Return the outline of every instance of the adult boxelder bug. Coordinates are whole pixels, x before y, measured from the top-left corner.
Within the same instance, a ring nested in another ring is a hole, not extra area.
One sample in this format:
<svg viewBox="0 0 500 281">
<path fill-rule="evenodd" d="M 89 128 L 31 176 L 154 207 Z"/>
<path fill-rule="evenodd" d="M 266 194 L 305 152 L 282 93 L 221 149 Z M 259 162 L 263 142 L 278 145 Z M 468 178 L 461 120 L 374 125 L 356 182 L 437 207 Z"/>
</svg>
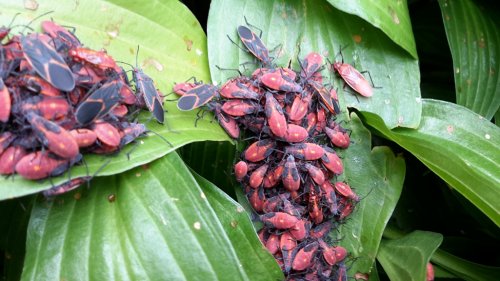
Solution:
<svg viewBox="0 0 500 281">
<path fill-rule="evenodd" d="M 292 269 L 300 271 L 305 269 L 311 266 L 313 262 L 314 258 L 314 255 L 318 248 L 318 244 L 316 241 L 309 244 L 303 248 L 299 250 L 299 251 L 295 257 L 292 265 Z"/>
<path fill-rule="evenodd" d="M 282 137 L 286 134 L 287 128 L 287 123 L 283 111 L 281 107 L 271 93 L 266 93 L 266 100 L 265 111 L 268 122 L 272 132 L 278 137 Z"/>
<path fill-rule="evenodd" d="M 22 48 L 23 54 L 26 59 L 39 75 L 56 88 L 63 91 L 71 91 L 75 86 L 75 80 L 71 71 L 66 63 L 53 47 L 38 38 L 32 38 L 25 36 L 19 38 Z"/>
<path fill-rule="evenodd" d="M 239 26 L 237 30 L 240 38 L 249 51 L 262 61 L 266 65 L 270 65 L 269 51 L 261 39 L 262 33 L 258 36 L 254 32 L 248 28 L 244 26 Z M 228 36 L 229 39 L 243 51 L 248 52 L 248 51 L 243 49 L 237 44 Z M 257 28 L 254 26 L 249 24 L 244 16 L 247 25 Z"/>
<path fill-rule="evenodd" d="M 283 212 L 272 212 L 260 216 L 261 221 L 268 227 L 272 228 L 285 229 L 290 229 L 295 227 L 298 220 L 297 218 L 293 216 Z"/>
<path fill-rule="evenodd" d="M 0 76 L 0 122 L 6 122 L 8 121 L 11 110 L 11 97 L 7 87 L 4 83 L 2 78 Z"/>
<path fill-rule="evenodd" d="M 213 85 L 207 84 L 202 84 L 190 90 L 183 95 L 178 101 L 177 106 L 180 110 L 186 111 L 194 109 L 202 106 L 208 102 L 215 97 L 218 91 L 217 87 Z"/>
<path fill-rule="evenodd" d="M 245 159 L 251 162 L 257 162 L 262 160 L 266 158 L 272 153 L 274 148 L 276 144 L 273 140 L 269 139 L 263 139 L 265 140 L 258 141 L 254 143 L 248 147 L 245 153 Z"/>
<path fill-rule="evenodd" d="M 105 116 L 116 107 L 119 103 L 121 98 L 120 94 L 122 88 L 124 84 L 119 80 L 114 80 L 108 82 L 102 86 L 94 92 L 82 103 L 78 107 L 75 113 L 75 117 L 77 122 L 83 125 L 89 124 L 96 120 Z"/>
<path fill-rule="evenodd" d="M 350 87 L 363 96 L 367 97 L 371 97 L 373 94 L 373 90 L 368 82 L 361 73 L 368 73 L 372 82 L 373 88 L 381 88 L 379 87 L 375 87 L 372 80 L 371 75 L 369 71 L 364 71 L 360 73 L 360 72 L 355 69 L 353 65 L 347 64 L 344 63 L 344 59 L 342 53 L 342 48 L 340 48 L 340 54 L 342 57 L 342 62 L 337 62 L 333 63 L 333 67 L 341 76 Z"/>
<path fill-rule="evenodd" d="M 79 152 L 79 148 L 77 143 L 70 133 L 56 124 L 39 116 L 33 112 L 28 112 L 26 116 L 36 134 L 37 137 L 42 144 L 47 147 L 50 151 L 59 156 L 65 158 L 71 158 L 76 156 Z"/>
<path fill-rule="evenodd" d="M 284 186 L 287 190 L 294 191 L 298 190 L 300 186 L 300 179 L 297 168 L 295 162 L 295 158 L 291 155 L 289 155 L 285 164 L 283 170 L 281 177 Z"/>
<path fill-rule="evenodd" d="M 320 97 L 323 102 L 331 113 L 335 114 L 339 114 L 340 113 L 340 109 L 337 103 L 332 97 L 330 93 L 325 88 L 322 83 L 314 81 L 310 81 L 309 83 L 316 91 Z"/>
</svg>

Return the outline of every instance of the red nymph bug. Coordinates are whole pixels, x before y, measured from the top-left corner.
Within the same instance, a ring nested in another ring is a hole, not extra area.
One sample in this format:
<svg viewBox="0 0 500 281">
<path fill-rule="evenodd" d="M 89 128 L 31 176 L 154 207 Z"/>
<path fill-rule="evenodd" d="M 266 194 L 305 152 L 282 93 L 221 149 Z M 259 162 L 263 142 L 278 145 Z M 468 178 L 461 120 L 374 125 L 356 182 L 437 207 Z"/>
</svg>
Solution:
<svg viewBox="0 0 500 281">
<path fill-rule="evenodd" d="M 260 216 L 260 220 L 268 227 L 272 228 L 285 229 L 290 229 L 295 227 L 298 220 L 297 218 L 293 216 L 286 213 L 280 212 L 271 212 Z"/>
<path fill-rule="evenodd" d="M 248 165 L 243 161 L 239 161 L 235 166 L 234 168 L 236 179 L 238 182 L 242 181 L 245 176 L 247 175 L 248 169 Z"/>
<path fill-rule="evenodd" d="M 232 79 L 228 81 L 224 84 L 224 85 L 220 87 L 220 94 L 224 97 L 230 99 L 248 99 L 259 100 L 260 97 L 258 93 L 256 93 L 236 79 Z"/>
<path fill-rule="evenodd" d="M 225 103 L 222 107 L 222 111 L 223 111 L 227 114 L 233 116 L 242 116 L 255 113 L 259 111 L 260 111 L 261 108 L 259 104 L 246 100 L 237 99 L 235 100 L 231 100 Z M 186 97 L 186 95 L 182 97 L 181 98 L 181 99 L 185 97 Z"/>
<path fill-rule="evenodd" d="M 32 38 L 25 36 L 19 38 L 22 48 L 23 54 L 26 59 L 39 75 L 56 88 L 63 91 L 71 91 L 75 86 L 75 80 L 71 71 L 66 63 L 53 47 L 38 38 Z"/>
<path fill-rule="evenodd" d="M 292 235 L 294 239 L 299 240 L 303 239 L 305 238 L 308 231 L 307 229 L 306 231 L 306 221 L 304 220 L 298 220 L 298 221 L 295 228 L 290 230 L 290 234 Z"/>
<path fill-rule="evenodd" d="M 330 248 L 334 251 L 335 251 L 336 262 L 340 262 L 341 261 L 346 257 L 347 253 L 346 249 L 340 246 L 336 247 L 334 247 Z"/>
<path fill-rule="evenodd" d="M 266 164 L 263 165 L 254 171 L 250 177 L 250 181 L 249 183 L 252 188 L 258 188 L 262 183 L 265 175 L 269 166 Z"/>
<path fill-rule="evenodd" d="M 303 143 L 301 144 L 293 145 L 286 147 L 286 151 L 291 154 L 295 157 L 302 160 L 316 160 L 320 158 L 324 153 L 322 148 L 318 145 L 311 143 Z"/>
<path fill-rule="evenodd" d="M 58 186 L 56 186 L 48 190 L 43 191 L 43 195 L 46 197 L 50 197 L 66 193 L 77 188 L 82 184 L 85 182 L 82 178 L 76 178 L 62 184 Z"/>
<path fill-rule="evenodd" d="M 336 174 L 342 174 L 344 170 L 343 167 L 343 163 L 334 150 L 326 146 L 324 148 L 323 146 L 324 154 L 321 158 L 323 165 L 329 170 L 335 173 Z"/>
<path fill-rule="evenodd" d="M 310 230 L 309 234 L 313 237 L 317 238 L 326 239 L 333 225 L 333 222 L 330 220 L 328 220 L 320 224 L 313 229 Z"/>
<path fill-rule="evenodd" d="M 252 207 L 256 212 L 262 212 L 264 208 L 265 200 L 265 196 L 262 188 L 258 188 L 260 189 L 251 189 L 250 194 L 251 192 L 250 198 L 249 200 Z"/>
<path fill-rule="evenodd" d="M 7 87 L 4 83 L 2 78 L 0 76 L 0 122 L 6 122 L 8 121 L 11 110 L 11 97 Z"/>
<path fill-rule="evenodd" d="M 354 200 L 358 202 L 360 201 L 359 197 L 355 194 L 349 186 L 343 182 L 336 182 L 334 185 L 337 192 L 338 192 L 344 196 Z"/>
<path fill-rule="evenodd" d="M 300 92 L 302 91 L 302 87 L 293 81 L 293 80 L 286 76 L 282 75 L 280 71 L 273 71 L 275 72 L 267 71 L 260 79 L 260 80 L 263 84 L 269 88 L 274 90 L 278 90 L 288 92 Z"/>
<path fill-rule="evenodd" d="M 75 64 L 72 66 L 72 70 L 76 77 L 76 83 L 79 84 L 89 85 L 93 85 L 105 79 L 106 77 L 103 71 L 98 69 L 96 69 L 90 65 L 82 64 Z"/>
<path fill-rule="evenodd" d="M 307 113 L 309 108 L 309 104 L 311 99 L 311 95 L 307 90 L 305 91 L 304 91 L 300 94 L 296 96 L 293 102 L 290 112 L 290 119 L 293 120 L 302 120 Z"/>
<path fill-rule="evenodd" d="M 180 110 L 187 111 L 197 108 L 202 106 L 211 100 L 215 97 L 218 91 L 217 87 L 213 85 L 207 84 L 202 84 L 190 90 L 183 95 L 178 101 L 177 106 Z"/>
<path fill-rule="evenodd" d="M 314 255 L 318 248 L 318 243 L 316 242 L 312 242 L 303 248 L 299 250 L 299 251 L 295 257 L 293 263 L 292 268 L 299 271 L 303 270 L 311 266 L 314 258 Z"/>
<path fill-rule="evenodd" d="M 318 239 L 318 242 L 322 252 L 325 260 L 328 264 L 333 265 L 336 263 L 336 257 L 335 253 L 336 253 L 333 249 L 329 248 L 327 244 L 321 239 Z"/>
<path fill-rule="evenodd" d="M 338 266 L 338 268 L 334 275 L 334 276 L 332 280 L 337 281 L 346 281 L 348 280 L 346 266 L 344 263 L 340 263 Z"/>
<path fill-rule="evenodd" d="M 11 174 L 13 173 L 15 166 L 19 161 L 22 158 L 26 155 L 26 150 L 22 148 L 19 146 L 10 146 L 1 154 L 0 161 L 0 174 L 5 174 L 3 175 Z"/>
<path fill-rule="evenodd" d="M 245 153 L 245 159 L 252 162 L 257 162 L 262 160 L 268 157 L 273 151 L 274 147 L 276 143 L 270 139 L 263 139 L 265 140 L 258 141 L 254 143 L 248 147 Z"/>
<path fill-rule="evenodd" d="M 269 235 L 269 228 L 264 226 L 264 227 L 257 231 L 258 236 L 262 244 L 265 245 Z"/>
<path fill-rule="evenodd" d="M 118 105 L 121 98 L 120 95 L 123 84 L 120 80 L 114 80 L 109 82 L 108 82 L 102 86 L 94 92 L 82 103 L 78 107 L 75 113 L 75 117 L 77 122 L 83 125 L 89 124 L 96 120 L 105 116 L 111 111 Z"/>
<path fill-rule="evenodd" d="M 86 62 L 96 66 L 100 68 L 115 68 L 116 63 L 112 57 L 105 53 L 84 48 L 76 48 L 69 51 L 69 56 L 78 61 Z"/>
<path fill-rule="evenodd" d="M 311 185 L 309 192 L 308 208 L 309 214 L 314 221 L 315 222 L 319 224 L 323 221 L 323 214 L 321 206 L 320 201 L 321 200 L 319 194 L 317 194 L 313 185 L 311 181 L 309 184 Z"/>
<path fill-rule="evenodd" d="M 59 161 L 44 154 L 40 151 L 26 155 L 22 158 L 18 162 L 15 167 L 15 171 L 25 178 L 33 180 L 36 180 L 44 178 L 50 175 L 59 165 Z"/>
<path fill-rule="evenodd" d="M 273 233 L 269 236 L 269 237 L 266 243 L 266 247 L 268 251 L 272 254 L 276 254 L 277 253 L 279 249 L 278 247 L 280 240 L 280 239 L 277 234 Z"/>
<path fill-rule="evenodd" d="M 73 137 L 76 141 L 79 147 L 86 147 L 90 146 L 94 144 L 97 138 L 97 136 L 95 132 L 91 130 L 83 128 L 79 129 L 75 129 L 68 132 L 73 136 Z"/>
<path fill-rule="evenodd" d="M 317 167 L 310 164 L 311 163 L 306 163 L 304 166 L 305 170 L 306 168 L 308 172 L 312 179 L 319 185 L 323 184 L 325 180 L 325 176 L 323 172 Z"/>
<path fill-rule="evenodd" d="M 432 264 L 430 262 L 427 264 L 426 277 L 426 281 L 433 281 L 434 279 L 434 270 Z"/>
<path fill-rule="evenodd" d="M 125 104 L 121 104 L 114 108 L 112 112 L 112 115 L 116 116 L 120 116 L 121 117 L 125 116 L 128 112 L 127 106 Z"/>
<path fill-rule="evenodd" d="M 306 56 L 302 62 L 300 60 L 297 53 L 297 58 L 299 63 L 301 67 L 301 77 L 306 80 L 308 79 L 321 67 L 322 63 L 322 58 L 320 54 L 318 53 L 313 52 L 306 55 Z"/>
<path fill-rule="evenodd" d="M 351 214 L 354 208 L 354 205 L 350 202 L 348 202 L 340 211 L 340 217 L 338 218 L 340 222 L 342 220 L 350 214 Z"/>
<path fill-rule="evenodd" d="M 173 88 L 173 92 L 182 96 L 187 92 L 192 89 L 199 85 L 199 84 L 194 83 L 190 83 L 184 82 L 186 83 L 182 83 L 176 84 Z"/>
<path fill-rule="evenodd" d="M 265 111 L 268 122 L 272 132 L 278 137 L 282 137 L 286 134 L 287 128 L 287 123 L 281 107 L 271 93 L 266 93 L 266 100 Z"/>
<path fill-rule="evenodd" d="M 91 127 L 93 131 L 101 142 L 110 146 L 118 146 L 120 143 L 121 138 L 120 134 L 117 129 L 110 124 L 106 122 L 98 122 Z"/>
<path fill-rule="evenodd" d="M 350 142 L 350 140 L 346 140 L 345 136 L 347 135 L 348 137 L 348 134 L 346 134 L 331 128 L 325 125 L 324 130 L 329 138 L 333 144 L 341 148 L 346 148 L 349 146 Z"/>
<path fill-rule="evenodd" d="M 279 244 L 279 248 L 280 248 L 283 254 L 284 261 L 285 267 L 285 272 L 288 272 L 291 268 L 293 260 L 291 257 L 292 257 L 293 250 L 295 249 L 297 244 L 294 238 L 289 232 L 284 232 L 281 236 Z M 286 254 L 284 253 L 287 252 Z"/>
<path fill-rule="evenodd" d="M 325 181 L 324 183 L 320 185 L 321 188 L 323 192 L 322 197 L 322 199 L 326 201 L 328 203 L 328 207 L 331 213 L 335 215 L 336 214 L 338 209 L 337 204 L 337 200 L 335 192 L 333 186 L 330 181 Z"/>
<path fill-rule="evenodd" d="M 263 209 L 266 213 L 270 212 L 274 212 L 278 211 L 278 205 L 280 202 L 280 198 L 277 196 L 275 196 L 268 199 L 264 202 L 264 209 Z"/>
<path fill-rule="evenodd" d="M 13 27 L 12 26 L 13 23 L 15 19 L 20 13 L 17 13 L 13 18 L 10 23 L 9 26 L 5 27 L 5 26 L 0 27 L 0 41 L 2 41 L 10 32 Z"/>
<path fill-rule="evenodd" d="M 302 127 L 294 124 L 288 124 L 288 128 L 284 136 L 284 139 L 288 142 L 301 142 L 305 140 L 308 136 L 307 130 Z"/>
<path fill-rule="evenodd" d="M 74 157 L 78 155 L 79 149 L 78 145 L 75 139 L 66 130 L 62 128 L 58 125 L 37 115 L 33 112 L 28 112 L 26 116 L 28 120 L 31 124 L 32 128 L 36 133 L 36 135 L 40 142 L 45 146 L 52 152 L 57 155 L 64 158 L 70 158 Z"/>
<path fill-rule="evenodd" d="M 296 166 L 294 157 L 291 155 L 289 155 L 285 164 L 283 170 L 281 177 L 284 186 L 287 190 L 294 191 L 298 190 L 300 186 L 300 179 L 297 168 Z"/>
<path fill-rule="evenodd" d="M 236 121 L 233 117 L 229 116 L 224 112 L 223 113 L 222 106 L 218 103 L 209 103 L 207 105 L 210 111 L 215 111 L 214 118 L 218 118 L 217 119 L 219 123 L 224 129 L 228 134 L 230 137 L 235 138 L 235 139 L 239 137 L 240 131 L 239 127 Z M 201 118 L 205 115 L 203 114 L 198 118 Z M 214 120 L 212 119 L 211 123 Z M 196 126 L 196 121 L 195 124 Z"/>
<path fill-rule="evenodd" d="M 40 93 L 44 95 L 49 96 L 55 97 L 61 95 L 60 91 L 49 83 L 42 79 L 31 75 L 23 75 L 17 80 L 18 84 L 25 87 L 34 92 Z"/>
<path fill-rule="evenodd" d="M 266 188 L 270 188 L 274 186 L 279 183 L 280 180 L 279 179 L 275 179 L 274 174 L 274 173 L 276 169 L 273 170 L 269 169 L 266 174 L 264 178 L 264 187 Z"/>
<path fill-rule="evenodd" d="M 81 44 L 77 37 L 66 29 L 61 26 L 58 24 L 52 21 L 43 21 L 41 24 L 42 29 L 51 37 L 55 39 L 60 39 L 61 43 L 63 43 L 64 44 L 66 49 L 80 48 Z"/>
<path fill-rule="evenodd" d="M 360 72 L 355 69 L 354 65 L 346 64 L 344 63 L 344 59 L 342 53 L 342 46 L 339 53 L 342 57 L 342 62 L 337 62 L 333 63 L 333 67 L 350 87 L 363 96 L 367 97 L 371 97 L 373 94 L 373 89 L 365 78 L 361 73 L 368 73 L 372 84 L 373 88 L 382 88 L 380 87 L 375 87 L 372 80 L 371 75 L 369 71 L 364 71 Z"/>
<path fill-rule="evenodd" d="M 63 98 L 43 98 L 40 96 L 34 96 L 23 101 L 22 108 L 25 112 L 32 110 L 39 111 L 44 118 L 48 120 L 58 119 L 62 117 L 67 115 L 70 110 L 70 106 L 67 101 Z"/>
</svg>

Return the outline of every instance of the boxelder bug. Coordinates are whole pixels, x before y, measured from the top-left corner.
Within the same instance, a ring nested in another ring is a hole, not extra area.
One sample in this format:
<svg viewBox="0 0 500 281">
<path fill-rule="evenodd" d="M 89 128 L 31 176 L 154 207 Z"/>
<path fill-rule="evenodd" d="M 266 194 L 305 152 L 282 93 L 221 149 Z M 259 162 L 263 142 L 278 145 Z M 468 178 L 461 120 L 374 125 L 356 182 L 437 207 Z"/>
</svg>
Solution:
<svg viewBox="0 0 500 281">
<path fill-rule="evenodd" d="M 301 249 L 299 251 L 295 257 L 294 262 L 293 260 L 292 268 L 299 271 L 303 270 L 311 266 L 312 265 L 315 254 L 318 248 L 318 242 L 315 241 Z"/>
<path fill-rule="evenodd" d="M 8 121 L 11 110 L 11 97 L 7 87 L 4 83 L 2 78 L 0 76 L 0 122 L 4 122 L 4 123 Z"/>
<path fill-rule="evenodd" d="M 108 82 L 102 86 L 94 92 L 82 103 L 78 107 L 75 113 L 75 117 L 77 122 L 83 125 L 89 124 L 96 120 L 105 116 L 111 111 L 118 105 L 121 98 L 120 94 L 124 83 L 120 80 L 113 80 Z"/>
<path fill-rule="evenodd" d="M 186 92 L 178 101 L 177 106 L 180 110 L 187 111 L 197 108 L 202 106 L 211 100 L 215 97 L 218 91 L 217 87 L 213 85 L 207 84 L 202 84 Z"/>
<path fill-rule="evenodd" d="M 40 76 L 56 88 L 63 91 L 71 91 L 75 86 L 75 80 L 71 71 L 66 63 L 53 47 L 38 38 L 32 38 L 25 36 L 19 38 L 21 44 L 24 57 Z"/>
<path fill-rule="evenodd" d="M 265 109 L 266 117 L 272 132 L 278 137 L 282 137 L 286 134 L 287 128 L 287 123 L 283 111 L 281 107 L 271 93 L 268 92 L 266 95 L 266 102 Z"/>
<path fill-rule="evenodd" d="M 285 229 L 290 229 L 295 227 L 298 220 L 297 218 L 293 216 L 286 213 L 280 212 L 272 212 L 260 216 L 261 221 L 268 227 L 272 228 Z"/>
<path fill-rule="evenodd" d="M 90 49 L 82 48 L 77 48 L 69 50 L 69 56 L 78 61 L 83 61 L 104 69 L 109 68 L 115 68 L 116 63 L 112 57 L 105 53 L 96 51 Z"/>
<path fill-rule="evenodd" d="M 265 139 L 261 141 L 258 141 L 249 146 L 245 153 L 245 159 L 251 162 L 257 162 L 262 160 L 266 158 L 272 153 L 276 143 L 270 139 Z"/>
<path fill-rule="evenodd" d="M 265 65 L 269 65 L 270 63 L 269 51 L 263 42 L 260 37 L 262 36 L 262 30 L 258 37 L 253 31 L 248 28 L 244 26 L 239 26 L 237 30 L 240 38 L 244 44 L 248 49 L 248 50 L 243 49 L 237 44 L 228 36 L 229 40 L 238 47 L 245 52 L 249 52 L 249 51 L 262 61 Z M 254 26 L 249 24 L 244 16 L 246 24 L 253 27 L 258 28 Z"/>
</svg>

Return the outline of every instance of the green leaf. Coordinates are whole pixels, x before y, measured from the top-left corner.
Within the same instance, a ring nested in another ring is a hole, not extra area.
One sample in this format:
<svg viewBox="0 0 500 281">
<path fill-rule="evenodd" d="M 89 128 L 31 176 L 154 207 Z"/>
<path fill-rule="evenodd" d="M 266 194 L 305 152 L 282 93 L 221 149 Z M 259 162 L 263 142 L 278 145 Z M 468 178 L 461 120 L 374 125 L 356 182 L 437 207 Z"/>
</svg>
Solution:
<svg viewBox="0 0 500 281">
<path fill-rule="evenodd" d="M 495 124 L 500 127 L 500 107 L 495 114 Z"/>
<path fill-rule="evenodd" d="M 448 253 L 438 248 L 431 257 L 431 262 L 435 263 L 464 280 L 496 280 L 500 274 L 500 267 L 495 267 L 485 266 L 462 259 Z M 404 234 L 393 228 L 387 227 L 384 232 L 383 237 L 389 239 L 398 239 L 404 237 Z"/>
<path fill-rule="evenodd" d="M 7 1 L 2 4 L 2 15 L 0 19 L 0 25 L 8 25 L 15 13 L 21 13 L 16 19 L 15 24 L 26 24 L 36 16 L 48 11 L 54 10 L 54 12 L 35 21 L 31 26 L 36 31 L 41 31 L 41 21 L 53 19 L 60 24 L 75 27 L 77 35 L 86 47 L 99 50 L 103 47 L 118 61 L 123 61 L 135 65 L 137 45 L 140 43 L 139 64 L 144 60 L 151 57 L 157 60 L 165 69 L 160 72 L 150 65 L 143 70 L 153 78 L 162 93 L 170 93 L 174 82 L 181 82 L 194 75 L 201 79 L 209 79 L 206 38 L 197 20 L 183 4 L 177 1 L 153 2 L 144 3 L 131 1 L 59 1 L 39 0 L 39 9 L 34 12 L 25 10 L 22 1 Z M 156 132 L 172 143 L 174 148 L 153 134 L 146 138 L 139 139 L 140 144 L 130 155 L 130 160 L 122 153 L 113 159 L 97 176 L 102 176 L 116 174 L 150 162 L 170 152 L 176 148 L 195 141 L 213 140 L 217 141 L 229 139 L 224 131 L 216 122 L 210 124 L 207 119 L 199 121 L 195 128 L 196 112 L 183 112 L 178 110 L 175 102 L 165 102 L 166 117 L 174 133 L 154 121 L 148 123 L 147 128 Z M 0 200 L 33 193 L 50 188 L 51 184 L 48 180 L 42 184 L 16 176 L 15 181 L 0 179 Z M 87 163 L 90 175 L 94 174 L 106 161 L 102 161 L 103 156 L 89 155 L 84 157 Z M 87 171 L 84 165 L 71 169 L 71 177 L 87 176 Z M 119 35 L 111 40 L 106 34 L 106 29 L 119 24 Z M 139 121 L 144 123 L 152 116 L 148 111 L 140 116 Z M 53 182 L 57 185 L 69 179 L 67 177 L 54 178 Z M 188 51 L 185 40 L 192 41 L 191 51 Z M 132 143 L 123 149 L 127 152 L 133 147 Z"/>
<path fill-rule="evenodd" d="M 497 13 L 489 12 L 490 8 L 481 6 L 476 2 L 470 0 L 454 1 L 439 0 L 446 31 L 453 58 L 457 103 L 470 109 L 488 119 L 492 118 L 500 105 L 500 97 L 497 93 L 500 88 L 499 70 L 497 64 L 500 58 L 500 39 L 498 35 L 500 31 Z"/>
<path fill-rule="evenodd" d="M 499 185 L 500 181 L 500 159 L 492 156 L 498 153 L 500 146 L 496 140 L 500 139 L 500 129 L 484 118 L 461 106 L 440 101 L 424 99 L 421 124 L 417 130 L 403 129 L 390 131 L 379 116 L 364 112 L 359 115 L 364 123 L 386 138 L 394 141 L 413 154 L 435 173 L 469 200 L 499 226 L 500 224 L 500 207 L 497 203 L 500 193 Z"/>
<path fill-rule="evenodd" d="M 57 197 L 52 201 L 37 201 L 34 207 L 28 230 L 27 251 L 23 276 L 23 280 L 59 280 L 63 278 L 67 280 L 108 280 L 112 279 L 127 280 L 203 280 L 248 280 L 234 249 L 216 215 L 206 199 L 202 198 L 202 191 L 190 172 L 176 153 L 171 153 L 152 163 L 148 171 L 138 167 L 119 175 L 98 178 L 93 181 L 93 187 L 89 190 L 81 188 Z M 109 195 L 114 195 L 115 201 L 109 202 Z"/>
<path fill-rule="evenodd" d="M 446 270 L 441 267 L 434 264 L 433 266 L 434 272 L 434 277 L 437 278 L 458 278 L 457 276 Z"/>
<path fill-rule="evenodd" d="M 27 196 L 22 198 L 13 200 L 7 200 L 0 202 L 0 213 L 2 214 L 2 218 L 0 221 L 0 249 L 5 251 L 3 264 L 2 275 L 2 280 L 20 280 L 23 269 L 26 247 L 26 240 L 28 224 L 34 200 L 36 196 Z"/>
<path fill-rule="evenodd" d="M 270 56 L 281 56 L 275 62 L 280 66 L 287 66 L 291 62 L 294 69 L 300 69 L 296 58 L 298 50 L 296 43 L 300 43 L 302 58 L 310 52 L 319 52 L 326 64 L 326 58 L 334 60 L 340 45 L 350 44 L 343 52 L 346 64 L 355 61 L 357 70 L 369 70 L 376 86 L 380 86 L 384 89 L 374 89 L 374 96 L 367 98 L 357 95 L 359 102 L 351 89 L 341 90 L 344 83 L 338 78 L 335 82 L 335 88 L 339 88 L 339 101 L 344 110 L 346 106 L 378 114 L 391 128 L 400 126 L 414 128 L 418 127 L 421 111 L 420 86 L 420 75 L 417 60 L 393 42 L 381 31 L 359 17 L 342 12 L 333 7 L 324 0 L 312 1 L 268 1 L 264 0 L 254 1 L 231 1 L 213 0 L 211 4 L 208 22 L 208 36 L 210 69 L 213 81 L 219 84 L 236 75 L 236 71 L 220 71 L 217 67 L 237 69 L 242 62 L 254 61 L 254 56 L 240 50 L 229 41 L 227 35 L 244 47 L 238 38 L 237 27 L 245 24 L 244 15 L 251 24 L 263 30 L 262 40 L 270 50 L 281 44 L 282 54 L 279 47 L 276 52 L 271 52 Z M 331 75 L 326 68 L 322 73 L 326 84 Z M 247 64 L 251 71 L 258 66 Z M 354 36 L 362 41 L 356 43 Z M 261 32 L 253 28 L 258 34 Z"/>
<path fill-rule="evenodd" d="M 241 263 L 243 269 L 250 280 L 271 280 L 284 279 L 283 273 L 274 258 L 262 244 L 256 234 L 248 215 L 244 212 L 244 208 L 230 197 L 211 183 L 191 170 L 194 177 L 201 188 L 229 238 Z"/>
<path fill-rule="evenodd" d="M 390 38 L 397 44 L 407 51 L 416 59 L 418 59 L 417 51 L 407 4 L 406 0 L 396 2 L 387 0 L 377 1 L 364 1 L 358 0 L 354 1 L 328 0 L 328 2 L 338 9 L 350 14 L 356 15 L 364 19 L 374 26 L 379 28 Z"/>
<path fill-rule="evenodd" d="M 401 238 L 392 240 L 382 240 L 379 251 L 377 255 L 377 259 L 383 267 L 391 280 L 426 280 L 427 265 L 431 256 L 441 243 L 443 238 L 441 234 L 431 232 L 415 231 Z"/>
<path fill-rule="evenodd" d="M 336 235 L 337 231 L 332 231 L 330 235 L 337 236 L 337 238 L 346 237 L 339 243 L 349 252 L 353 252 L 355 257 L 362 257 L 355 262 L 351 271 L 351 275 L 357 272 L 370 273 L 373 266 L 383 231 L 395 207 L 401 193 L 405 174 L 405 163 L 403 157 L 395 157 L 389 147 L 376 147 L 371 151 L 370 132 L 363 125 L 357 115 L 353 113 L 348 127 L 353 130 L 351 138 L 354 142 L 345 151 L 343 162 L 345 170 L 344 177 L 337 180 L 346 180 L 349 185 L 354 188 L 359 197 L 367 196 L 358 204 L 356 214 L 351 216 L 352 219 L 347 221 L 346 225 L 340 228 L 340 233 Z"/>
</svg>

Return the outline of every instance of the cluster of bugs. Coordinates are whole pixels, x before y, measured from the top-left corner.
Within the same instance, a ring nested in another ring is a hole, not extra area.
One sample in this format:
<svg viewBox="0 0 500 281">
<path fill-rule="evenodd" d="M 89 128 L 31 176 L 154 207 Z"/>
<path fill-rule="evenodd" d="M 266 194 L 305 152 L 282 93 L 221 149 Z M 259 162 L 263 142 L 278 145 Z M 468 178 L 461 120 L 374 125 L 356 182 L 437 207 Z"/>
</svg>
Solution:
<svg viewBox="0 0 500 281">
<path fill-rule="evenodd" d="M 1 44 L 0 55 L 0 173 L 6 175 L 17 173 L 25 178 L 33 180 L 42 180 L 64 174 L 72 165 L 85 163 L 81 154 L 91 153 L 109 156 L 121 152 L 124 146 L 135 141 L 138 136 L 147 136 L 148 131 L 144 124 L 134 121 L 141 108 L 148 108 L 159 123 L 164 123 L 163 96 L 156 89 L 151 78 L 136 67 L 132 67 L 132 81 L 129 81 L 127 74 L 105 50 L 97 51 L 84 48 L 74 32 L 52 21 L 43 21 L 41 25 L 44 32 L 13 36 Z M 84 181 L 80 179 L 73 179 L 70 175 L 69 182 L 45 192 L 49 195 L 59 194 L 76 187 Z M 1 27 L 0 32 L 1 41 L 9 35 L 10 27 Z"/>
<path fill-rule="evenodd" d="M 320 54 L 313 52 L 300 59 L 300 50 L 296 57 L 301 69 L 296 70 L 277 66 L 269 55 L 270 51 L 256 34 L 246 26 L 238 26 L 238 34 L 247 49 L 241 48 L 244 52 L 251 52 L 260 62 L 260 67 L 247 77 L 238 70 L 239 76 L 230 79 L 219 87 L 195 81 L 176 84 L 172 91 L 182 96 L 177 103 L 180 110 L 191 110 L 202 106 L 198 114 L 201 119 L 207 112 L 214 112 L 214 117 L 232 138 L 239 139 L 242 131 L 254 133 L 254 141 L 241 153 L 240 160 L 234 167 L 235 178 L 240 183 L 254 211 L 258 213 L 258 219 L 266 225 L 258 231 L 258 236 L 279 264 L 288 280 L 347 280 L 347 269 L 345 261 L 347 251 L 329 236 L 330 232 L 346 221 L 346 217 L 351 214 L 360 198 L 346 182 L 338 181 L 336 177 L 344 172 L 342 160 L 333 148 L 346 149 L 351 145 L 350 135 L 351 130 L 343 127 L 342 121 L 336 123 L 336 116 L 341 113 L 337 95 L 332 85 L 324 85 L 321 73 L 326 67 Z M 327 64 L 329 69 L 338 73 L 351 88 L 364 97 L 373 96 L 373 89 L 363 75 L 352 66 L 341 62 Z M 229 38 L 234 45 L 240 46 Z"/>
</svg>

